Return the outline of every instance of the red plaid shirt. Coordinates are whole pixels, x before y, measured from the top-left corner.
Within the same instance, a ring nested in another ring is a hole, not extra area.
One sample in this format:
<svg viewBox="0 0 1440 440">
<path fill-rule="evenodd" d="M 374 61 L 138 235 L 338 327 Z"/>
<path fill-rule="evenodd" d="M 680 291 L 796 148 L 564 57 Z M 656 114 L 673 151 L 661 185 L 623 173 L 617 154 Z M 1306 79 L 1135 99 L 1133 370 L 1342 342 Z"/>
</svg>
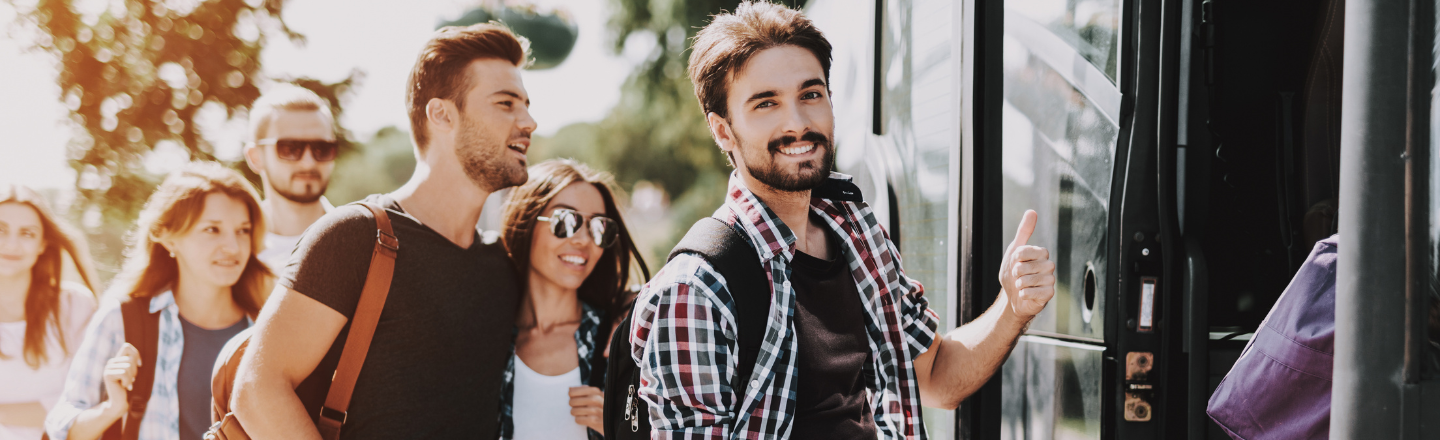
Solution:
<svg viewBox="0 0 1440 440">
<path fill-rule="evenodd" d="M 731 175 L 726 202 L 714 216 L 742 229 L 772 281 L 769 324 L 751 378 L 735 378 L 738 347 L 734 306 L 722 276 L 698 255 L 680 255 L 670 261 L 638 295 L 630 334 L 634 358 L 639 365 L 641 378 L 639 394 L 648 404 L 654 439 L 777 439 L 789 437 L 796 408 L 797 352 L 793 314 L 796 295 L 789 282 L 796 236 L 775 214 L 744 185 L 737 173 Z M 903 274 L 899 254 L 848 176 L 834 172 L 827 183 L 813 192 L 810 206 L 843 241 L 841 248 L 867 312 L 864 324 L 873 354 L 865 370 L 874 380 L 868 387 L 880 439 L 924 439 L 919 393 L 913 360 L 931 346 L 939 320 L 923 296 L 923 286 Z M 736 396 L 733 390 L 737 380 L 749 380 L 745 396 Z"/>
</svg>

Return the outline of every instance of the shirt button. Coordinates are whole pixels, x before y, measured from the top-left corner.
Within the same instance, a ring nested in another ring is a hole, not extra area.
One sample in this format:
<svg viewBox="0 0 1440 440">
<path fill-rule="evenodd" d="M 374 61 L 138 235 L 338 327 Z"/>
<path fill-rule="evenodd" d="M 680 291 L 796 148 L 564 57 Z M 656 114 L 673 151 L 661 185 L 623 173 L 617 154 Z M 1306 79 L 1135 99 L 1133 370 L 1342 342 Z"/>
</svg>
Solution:
<svg viewBox="0 0 1440 440">
<path fill-rule="evenodd" d="M 788 280 L 782 282 L 782 288 L 785 290 L 790 290 L 791 286 L 791 282 Z"/>
<path fill-rule="evenodd" d="M 760 386 L 760 382 L 757 380 L 752 380 L 750 383 L 750 388 L 753 389 L 758 389 Z"/>
</svg>

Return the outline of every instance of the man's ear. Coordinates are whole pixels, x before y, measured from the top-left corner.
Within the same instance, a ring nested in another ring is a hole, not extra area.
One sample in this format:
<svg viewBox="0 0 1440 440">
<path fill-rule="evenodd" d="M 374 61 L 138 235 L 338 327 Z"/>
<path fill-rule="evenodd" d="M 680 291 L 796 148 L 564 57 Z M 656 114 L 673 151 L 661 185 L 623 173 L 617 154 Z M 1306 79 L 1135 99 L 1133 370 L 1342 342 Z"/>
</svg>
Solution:
<svg viewBox="0 0 1440 440">
<path fill-rule="evenodd" d="M 447 132 L 453 129 L 453 118 L 455 110 L 451 102 L 438 98 L 432 98 L 426 103 L 425 112 L 427 119 L 427 127 L 432 130 Z"/>
<path fill-rule="evenodd" d="M 732 151 L 737 145 L 733 132 L 727 120 L 712 111 L 706 114 L 707 123 L 714 139 L 721 150 L 728 153 Z"/>
<path fill-rule="evenodd" d="M 250 143 L 244 147 L 243 154 L 245 160 L 251 171 L 261 176 L 265 176 L 264 171 L 265 160 L 264 159 L 264 149 L 254 143 Z"/>
</svg>

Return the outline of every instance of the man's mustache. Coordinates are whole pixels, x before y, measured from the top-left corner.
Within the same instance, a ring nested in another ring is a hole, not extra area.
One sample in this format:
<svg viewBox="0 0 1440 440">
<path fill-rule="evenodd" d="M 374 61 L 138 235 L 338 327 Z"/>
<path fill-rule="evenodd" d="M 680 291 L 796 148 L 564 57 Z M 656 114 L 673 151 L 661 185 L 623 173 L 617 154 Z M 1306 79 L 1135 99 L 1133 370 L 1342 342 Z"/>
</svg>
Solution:
<svg viewBox="0 0 1440 440">
<path fill-rule="evenodd" d="M 826 148 L 830 145 L 828 137 L 820 133 L 811 131 L 797 138 L 793 136 L 783 136 L 769 141 L 768 146 L 768 150 L 773 153 L 778 153 L 780 149 L 785 148 L 799 141 L 806 141 L 815 144 L 817 147 Z"/>
<path fill-rule="evenodd" d="M 313 178 L 317 180 L 321 180 L 323 179 L 321 175 L 318 171 L 303 171 L 299 172 L 296 172 L 291 175 L 292 180 L 299 178 L 306 177 Z"/>
</svg>

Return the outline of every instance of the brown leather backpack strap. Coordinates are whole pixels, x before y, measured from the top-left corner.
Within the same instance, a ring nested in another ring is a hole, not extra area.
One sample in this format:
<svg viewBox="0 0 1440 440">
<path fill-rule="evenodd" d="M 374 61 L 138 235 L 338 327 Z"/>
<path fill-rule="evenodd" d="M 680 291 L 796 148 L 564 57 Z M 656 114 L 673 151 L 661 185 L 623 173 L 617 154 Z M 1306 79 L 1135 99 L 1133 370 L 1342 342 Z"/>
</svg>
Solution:
<svg viewBox="0 0 1440 440">
<path fill-rule="evenodd" d="M 105 439 L 112 440 L 117 432 L 120 440 L 138 440 L 140 426 L 145 414 L 153 388 L 157 357 L 157 348 L 159 341 L 159 313 L 150 313 L 150 298 L 136 299 L 131 298 L 122 303 L 121 308 L 126 342 L 136 347 L 141 357 L 141 364 L 137 370 L 137 374 L 127 397 L 129 408 L 126 414 L 120 422 L 120 429 L 116 430 L 114 426 L 106 432 Z"/>
<path fill-rule="evenodd" d="M 394 234 L 386 210 L 377 206 L 363 202 L 359 204 L 369 209 L 375 218 L 377 227 L 377 237 L 366 279 L 355 314 L 351 320 L 349 333 L 324 404 L 320 409 L 317 426 L 323 439 L 338 440 L 341 428 L 346 421 L 348 408 L 356 381 L 364 362 L 390 289 L 399 242 Z"/>
</svg>

